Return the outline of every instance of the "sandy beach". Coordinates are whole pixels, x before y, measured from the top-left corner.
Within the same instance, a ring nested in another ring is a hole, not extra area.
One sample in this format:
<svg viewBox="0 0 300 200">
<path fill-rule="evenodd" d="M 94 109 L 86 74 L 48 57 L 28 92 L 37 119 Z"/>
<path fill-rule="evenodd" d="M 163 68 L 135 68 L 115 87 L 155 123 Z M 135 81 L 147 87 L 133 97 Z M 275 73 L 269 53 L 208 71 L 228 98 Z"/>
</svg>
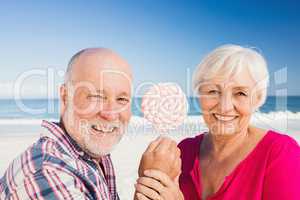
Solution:
<svg viewBox="0 0 300 200">
<path fill-rule="evenodd" d="M 158 135 L 144 119 L 139 117 L 133 117 L 130 124 L 127 134 L 123 138 L 114 151 L 113 151 L 112 156 L 117 176 L 117 181 L 118 191 L 121 199 L 127 200 L 132 199 L 134 188 L 134 184 L 137 177 L 137 171 L 139 160 L 148 143 L 158 136 Z M 0 175 L 2 176 L 10 161 L 38 139 L 42 130 L 40 126 L 39 127 L 40 120 L 23 121 L 10 120 L 6 121 L 0 121 L 0 148 Z M 253 124 L 259 127 L 276 130 L 281 132 L 286 133 L 300 142 L 300 113 L 277 113 L 262 114 L 264 113 L 256 114 L 253 118 Z M 179 141 L 186 137 L 192 137 L 198 133 L 206 130 L 202 118 L 199 116 L 189 116 L 183 125 L 176 130 L 171 131 L 168 135 L 177 141 Z"/>
</svg>

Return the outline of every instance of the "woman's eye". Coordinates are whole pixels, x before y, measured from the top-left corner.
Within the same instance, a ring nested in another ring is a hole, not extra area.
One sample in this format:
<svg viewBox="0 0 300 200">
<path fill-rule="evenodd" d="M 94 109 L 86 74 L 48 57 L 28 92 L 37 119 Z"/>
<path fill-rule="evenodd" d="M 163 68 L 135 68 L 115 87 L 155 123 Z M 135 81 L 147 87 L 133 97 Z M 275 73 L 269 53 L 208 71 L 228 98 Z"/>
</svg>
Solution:
<svg viewBox="0 0 300 200">
<path fill-rule="evenodd" d="M 123 104 L 127 104 L 130 100 L 127 98 L 121 97 L 117 99 L 119 103 L 120 102 Z"/>
</svg>

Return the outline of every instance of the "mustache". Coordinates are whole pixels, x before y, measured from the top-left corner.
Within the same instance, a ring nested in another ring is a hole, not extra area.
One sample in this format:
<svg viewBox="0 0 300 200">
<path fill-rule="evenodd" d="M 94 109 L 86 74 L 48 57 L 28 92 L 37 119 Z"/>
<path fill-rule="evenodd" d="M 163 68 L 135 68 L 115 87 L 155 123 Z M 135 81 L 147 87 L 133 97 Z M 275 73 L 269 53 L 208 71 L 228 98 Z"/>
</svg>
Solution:
<svg viewBox="0 0 300 200">
<path fill-rule="evenodd" d="M 102 129 L 115 128 L 120 128 L 124 126 L 126 124 L 120 121 L 115 121 L 111 122 L 99 120 L 89 120 L 83 119 L 85 120 L 80 120 L 79 125 L 80 123 L 80 127 L 97 127 Z"/>
</svg>

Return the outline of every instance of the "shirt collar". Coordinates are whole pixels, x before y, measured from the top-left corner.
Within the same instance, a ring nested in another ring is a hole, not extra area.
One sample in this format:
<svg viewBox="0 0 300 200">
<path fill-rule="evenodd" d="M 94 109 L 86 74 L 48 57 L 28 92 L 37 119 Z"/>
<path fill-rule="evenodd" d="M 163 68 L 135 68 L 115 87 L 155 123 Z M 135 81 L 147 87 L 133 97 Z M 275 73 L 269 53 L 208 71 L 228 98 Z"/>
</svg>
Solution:
<svg viewBox="0 0 300 200">
<path fill-rule="evenodd" d="M 79 157 L 84 159 L 87 160 L 95 160 L 81 148 L 78 144 L 66 131 L 62 122 L 56 123 L 58 122 L 51 122 L 44 120 L 43 120 L 41 126 L 47 129 L 49 131 L 45 134 L 42 135 L 45 136 L 46 136 L 59 141 L 62 145 L 68 149 L 68 151 L 72 153 L 75 157 L 79 158 Z M 109 153 L 108 155 L 102 157 L 110 157 Z"/>
</svg>

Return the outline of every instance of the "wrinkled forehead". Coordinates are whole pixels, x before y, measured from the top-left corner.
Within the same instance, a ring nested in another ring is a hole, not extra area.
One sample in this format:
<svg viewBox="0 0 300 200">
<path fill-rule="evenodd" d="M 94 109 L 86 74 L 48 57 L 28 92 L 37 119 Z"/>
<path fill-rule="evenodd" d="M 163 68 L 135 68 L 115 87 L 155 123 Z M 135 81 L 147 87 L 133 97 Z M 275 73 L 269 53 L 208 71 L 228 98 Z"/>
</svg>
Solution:
<svg viewBox="0 0 300 200">
<path fill-rule="evenodd" d="M 199 88 L 200 86 L 213 85 L 218 86 L 222 88 L 232 88 L 236 87 L 245 88 L 250 88 L 248 89 L 254 88 L 256 84 L 257 84 L 255 80 L 252 76 L 247 68 L 245 68 L 241 70 L 240 69 L 239 73 L 226 74 L 220 73 L 216 73 L 215 76 L 203 79 L 199 84 Z"/>
<path fill-rule="evenodd" d="M 132 75 L 130 69 L 112 63 L 108 65 L 97 64 L 91 63 L 93 64 L 84 63 L 87 65 L 75 65 L 72 71 L 69 82 L 73 83 L 72 84 L 72 88 L 78 90 L 85 90 L 91 92 L 89 93 L 94 93 L 100 91 L 104 91 L 107 93 L 117 95 L 121 93 L 125 93 L 129 96 L 131 95 L 132 85 Z"/>
<path fill-rule="evenodd" d="M 132 86 L 132 78 L 128 74 L 124 72 L 119 70 L 104 69 L 102 70 L 96 71 L 93 73 L 87 73 L 83 74 L 77 79 L 73 79 L 72 82 L 73 86 L 76 85 L 76 87 L 84 88 L 88 88 L 91 92 L 94 91 L 103 91 L 106 93 L 126 93 L 129 95 L 131 94 Z"/>
</svg>

